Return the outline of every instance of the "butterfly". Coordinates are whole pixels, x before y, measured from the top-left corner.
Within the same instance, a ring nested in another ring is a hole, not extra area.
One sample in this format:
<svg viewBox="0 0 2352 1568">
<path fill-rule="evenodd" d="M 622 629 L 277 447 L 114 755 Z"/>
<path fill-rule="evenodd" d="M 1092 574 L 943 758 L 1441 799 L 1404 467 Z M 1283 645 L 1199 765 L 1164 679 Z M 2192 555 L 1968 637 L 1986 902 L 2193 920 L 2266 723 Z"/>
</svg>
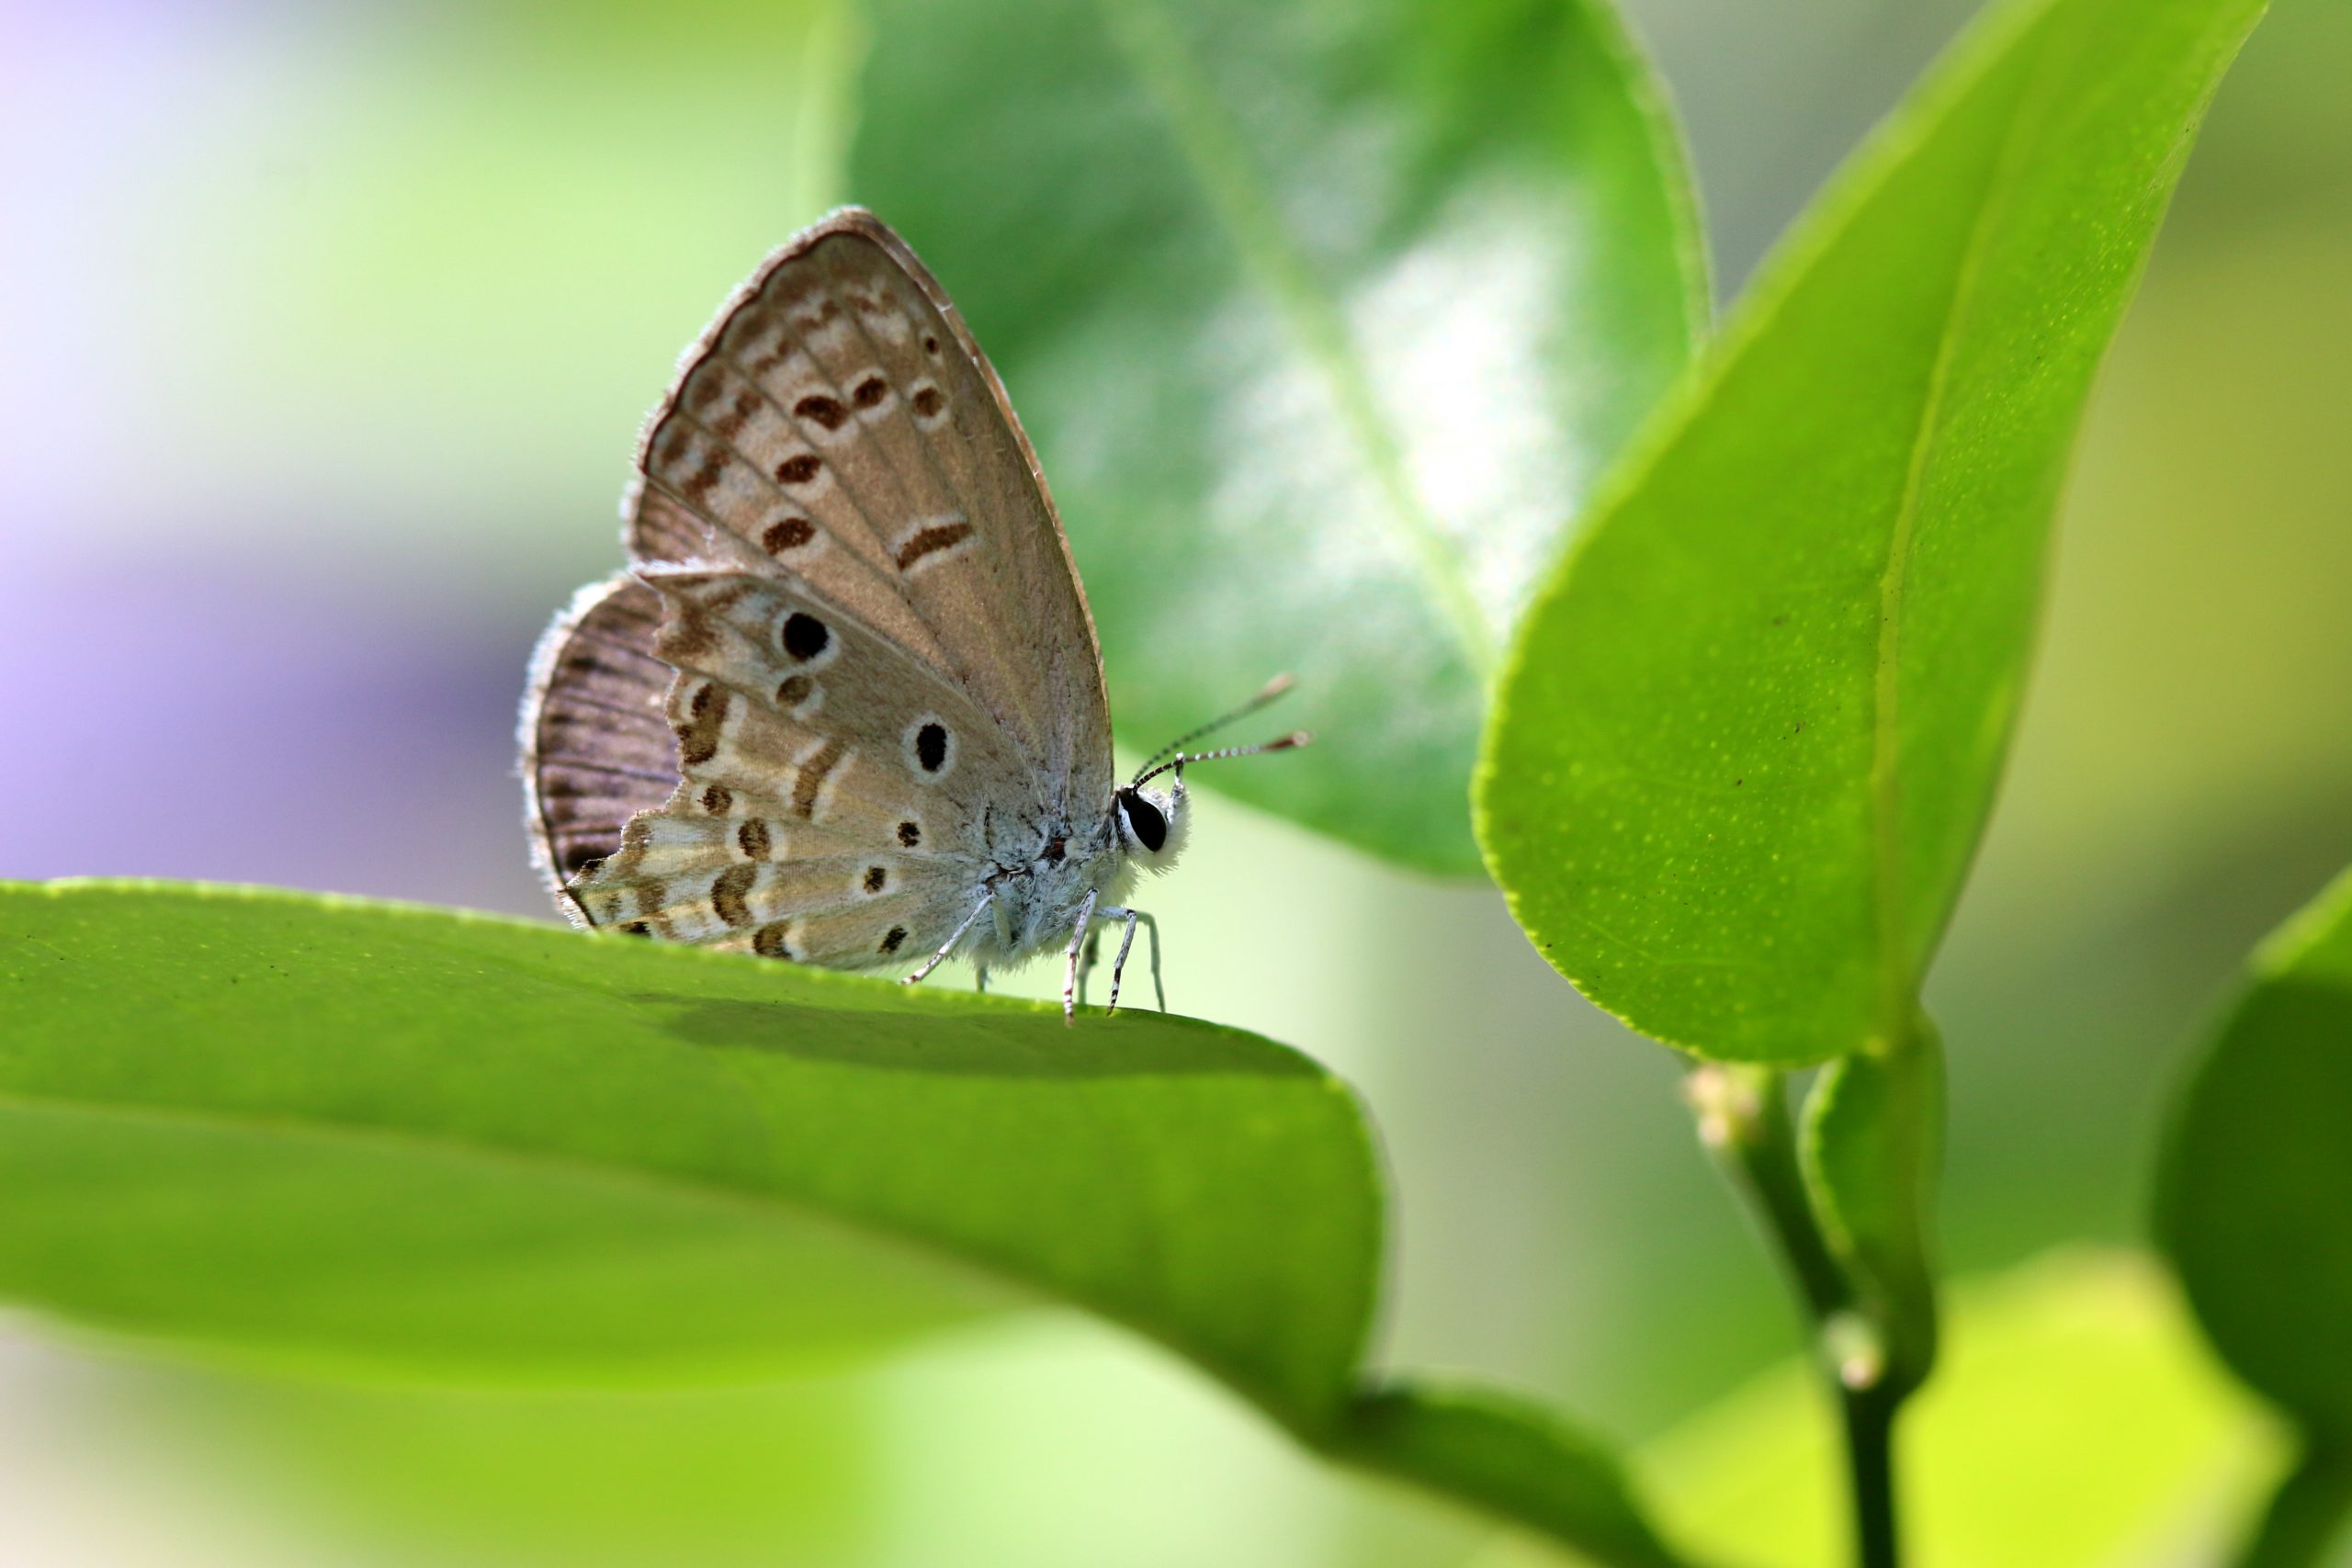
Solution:
<svg viewBox="0 0 2352 1568">
<path fill-rule="evenodd" d="M 629 570 L 582 590 L 543 636 L 533 660 L 519 734 L 533 856 L 560 908 L 576 923 L 845 970 L 919 964 L 909 984 L 959 953 L 980 976 L 1063 948 L 1065 1021 L 1073 1017 L 1103 921 L 1124 922 L 1109 997 L 1113 1010 L 1138 922 L 1150 932 L 1153 982 L 1160 983 L 1157 924 L 1124 901 L 1138 870 L 1166 870 L 1186 840 L 1186 763 L 1305 745 L 1306 734 L 1204 753 L 1182 748 L 1279 695 L 1287 679 L 1157 753 L 1125 784 L 1115 778 L 1102 660 L 1084 592 L 1036 458 L 997 376 L 944 292 L 901 240 L 867 210 L 834 211 L 776 251 L 721 308 L 646 425 L 623 512 Z"/>
</svg>

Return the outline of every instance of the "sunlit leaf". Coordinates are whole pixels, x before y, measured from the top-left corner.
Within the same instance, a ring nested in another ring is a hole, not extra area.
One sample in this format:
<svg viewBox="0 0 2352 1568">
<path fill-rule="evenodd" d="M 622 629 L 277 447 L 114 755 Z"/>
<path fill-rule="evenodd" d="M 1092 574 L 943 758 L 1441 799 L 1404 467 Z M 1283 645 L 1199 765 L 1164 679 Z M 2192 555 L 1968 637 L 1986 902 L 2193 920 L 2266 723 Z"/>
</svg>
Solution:
<svg viewBox="0 0 2352 1568">
<path fill-rule="evenodd" d="M 877 0 L 849 189 L 904 231 L 948 287 L 1004 375 L 1053 483 L 1099 621 L 1121 735 L 1148 749 L 1293 669 L 1302 679 L 1290 718 L 1319 732 L 1313 751 L 1203 773 L 1216 786 L 1390 858 L 1450 873 L 1476 870 L 1464 798 L 1489 672 L 1533 581 L 1610 457 L 1685 360 L 1704 295 L 1684 174 L 1648 77 L 1605 6 L 1576 0 L 1403 0 L 1307 7 L 1145 0 Z"/>
<path fill-rule="evenodd" d="M 2136 280 L 2205 103 L 2261 7 L 2259 0 L 2052 0 L 2002 8 L 1962 42 L 1822 197 L 1747 295 L 1710 364 L 1598 502 L 1595 519 L 1532 609 L 1504 680 L 1480 777 L 1481 836 L 1522 924 L 1549 960 L 1595 1000 L 1648 1034 L 1712 1056 L 1786 1063 L 1820 1060 L 1901 1038 L 1977 841 L 2023 686 L 2049 520 L 2092 374 Z"/>
</svg>

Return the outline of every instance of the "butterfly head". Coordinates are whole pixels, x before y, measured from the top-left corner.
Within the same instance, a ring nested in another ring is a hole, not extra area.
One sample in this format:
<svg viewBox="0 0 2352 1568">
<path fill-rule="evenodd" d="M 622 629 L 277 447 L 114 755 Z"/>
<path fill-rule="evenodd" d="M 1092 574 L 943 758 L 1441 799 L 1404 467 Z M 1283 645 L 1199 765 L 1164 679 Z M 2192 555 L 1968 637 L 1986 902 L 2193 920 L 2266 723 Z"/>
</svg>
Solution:
<svg viewBox="0 0 2352 1568">
<path fill-rule="evenodd" d="M 1132 784 L 1119 788 L 1114 799 L 1114 820 L 1121 847 L 1126 854 L 1148 869 L 1160 872 L 1171 866 L 1182 850 L 1189 829 L 1186 792 L 1180 773 L 1167 794 Z"/>
<path fill-rule="evenodd" d="M 1261 708 L 1287 692 L 1294 682 L 1288 674 L 1278 676 L 1243 705 L 1187 733 L 1148 759 L 1133 782 L 1116 790 L 1113 809 L 1114 824 L 1122 850 L 1149 870 L 1167 870 L 1181 853 L 1189 827 L 1183 770 L 1189 764 L 1292 749 L 1307 744 L 1312 738 L 1304 730 L 1258 744 L 1199 752 L 1183 751 L 1182 746 Z M 1144 787 L 1163 773 L 1172 774 L 1171 787 L 1164 794 Z"/>
</svg>

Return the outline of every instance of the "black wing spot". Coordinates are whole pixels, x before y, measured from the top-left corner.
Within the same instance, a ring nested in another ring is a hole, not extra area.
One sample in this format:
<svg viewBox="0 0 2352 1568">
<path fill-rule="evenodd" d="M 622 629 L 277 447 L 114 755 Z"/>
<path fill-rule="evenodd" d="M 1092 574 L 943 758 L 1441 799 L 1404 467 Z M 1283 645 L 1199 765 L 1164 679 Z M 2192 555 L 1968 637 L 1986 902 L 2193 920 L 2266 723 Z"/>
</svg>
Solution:
<svg viewBox="0 0 2352 1568">
<path fill-rule="evenodd" d="M 821 620 L 805 612 L 795 611 L 786 618 L 781 630 L 781 642 L 786 652 L 797 660 L 806 662 L 816 658 L 825 650 L 831 640 L 830 630 Z"/>
</svg>

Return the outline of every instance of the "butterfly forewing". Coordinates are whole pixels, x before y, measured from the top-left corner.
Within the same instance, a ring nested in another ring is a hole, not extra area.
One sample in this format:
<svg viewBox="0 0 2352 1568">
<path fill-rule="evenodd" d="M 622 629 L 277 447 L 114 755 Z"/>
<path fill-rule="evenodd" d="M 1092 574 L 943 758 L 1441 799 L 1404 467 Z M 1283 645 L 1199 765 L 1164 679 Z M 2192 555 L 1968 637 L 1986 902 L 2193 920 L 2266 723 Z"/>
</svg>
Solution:
<svg viewBox="0 0 2352 1568">
<path fill-rule="evenodd" d="M 632 547 L 648 560 L 684 560 L 682 549 L 760 562 L 849 611 L 952 681 L 1007 729 L 1047 784 L 1092 808 L 1109 796 L 1111 757 L 1099 654 L 1078 581 L 1032 453 L 994 375 L 937 287 L 894 235 L 868 215 L 852 210 L 827 220 L 770 261 L 707 333 L 647 433 Z"/>
<path fill-rule="evenodd" d="M 840 967 L 885 964 L 926 953 L 956 931 L 1006 854 L 1034 854 L 1040 826 L 1102 811 L 1112 791 L 1109 731 L 1092 626 L 1033 455 L 989 366 L 921 264 L 871 215 L 846 210 L 800 237 L 755 274 L 689 355 L 642 444 L 627 536 L 644 582 L 615 587 L 551 631 L 526 716 L 526 768 L 540 852 L 591 923 Z"/>
</svg>

